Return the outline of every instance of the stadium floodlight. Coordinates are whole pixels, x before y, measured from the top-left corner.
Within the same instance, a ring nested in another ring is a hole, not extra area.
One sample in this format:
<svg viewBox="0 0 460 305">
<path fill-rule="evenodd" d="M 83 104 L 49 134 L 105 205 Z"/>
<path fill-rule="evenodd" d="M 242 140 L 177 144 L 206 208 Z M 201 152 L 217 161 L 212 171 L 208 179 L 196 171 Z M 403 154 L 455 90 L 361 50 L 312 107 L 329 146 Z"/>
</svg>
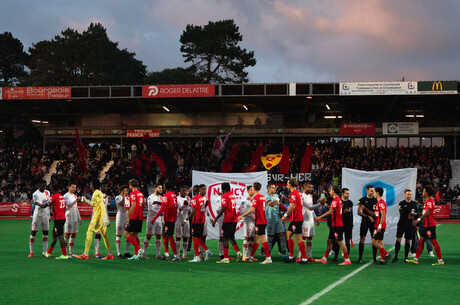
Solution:
<svg viewBox="0 0 460 305">
<path fill-rule="evenodd" d="M 41 120 L 32 120 L 33 123 L 41 123 Z"/>
<path fill-rule="evenodd" d="M 243 108 L 247 111 L 248 111 L 248 107 L 247 106 L 243 104 Z"/>
<path fill-rule="evenodd" d="M 341 119 L 343 117 L 341 116 L 337 116 L 337 118 Z"/>
<path fill-rule="evenodd" d="M 50 122 L 46 121 L 42 121 L 43 124 L 48 124 Z"/>
<path fill-rule="evenodd" d="M 417 118 L 424 118 L 424 115 L 416 115 Z"/>
<path fill-rule="evenodd" d="M 170 111 L 166 106 L 162 106 L 164 107 L 162 108 L 168 112 L 170 112 Z"/>
<path fill-rule="evenodd" d="M 330 106 L 327 104 L 326 103 L 326 107 L 329 111 L 330 110 Z"/>
<path fill-rule="evenodd" d="M 338 117 L 334 116 L 324 116 L 325 119 L 335 119 Z"/>
<path fill-rule="evenodd" d="M 405 118 L 414 118 L 415 116 L 416 115 L 409 114 L 405 116 L 407 117 Z"/>
<path fill-rule="evenodd" d="M 312 96 L 307 96 L 306 99 L 312 99 Z"/>
</svg>

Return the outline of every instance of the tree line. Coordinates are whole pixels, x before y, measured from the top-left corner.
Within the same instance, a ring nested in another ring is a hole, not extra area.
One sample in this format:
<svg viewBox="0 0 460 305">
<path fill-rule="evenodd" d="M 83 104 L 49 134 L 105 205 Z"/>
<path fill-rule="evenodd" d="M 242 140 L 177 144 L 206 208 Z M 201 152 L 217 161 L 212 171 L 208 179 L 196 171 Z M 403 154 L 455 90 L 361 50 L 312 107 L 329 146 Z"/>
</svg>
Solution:
<svg viewBox="0 0 460 305">
<path fill-rule="evenodd" d="M 255 66 L 256 62 L 253 51 L 248 51 L 239 45 L 243 38 L 236 23 L 232 19 L 213 22 L 209 21 L 207 25 L 202 26 L 192 25 L 187 25 L 179 39 L 181 44 L 180 50 L 188 67 L 179 67 L 150 72 L 141 60 L 136 59 L 136 54 L 125 49 L 120 49 L 117 42 L 113 42 L 108 36 L 106 28 L 101 23 L 92 23 L 81 33 L 71 28 L 67 28 L 50 40 L 45 40 L 33 43 L 28 52 L 24 51 L 24 45 L 8 31 L 0 35 L 0 86 L 4 87 L 15 86 L 88 86 L 111 85 L 166 84 L 231 83 L 243 83 L 248 81 L 247 67 Z"/>
</svg>

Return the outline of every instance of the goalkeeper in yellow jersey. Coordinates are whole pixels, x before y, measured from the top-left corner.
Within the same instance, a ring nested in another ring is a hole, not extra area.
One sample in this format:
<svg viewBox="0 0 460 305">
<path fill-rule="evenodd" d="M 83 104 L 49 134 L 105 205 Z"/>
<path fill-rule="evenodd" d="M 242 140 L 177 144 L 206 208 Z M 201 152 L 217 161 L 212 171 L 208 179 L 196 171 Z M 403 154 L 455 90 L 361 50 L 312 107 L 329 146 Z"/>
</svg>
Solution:
<svg viewBox="0 0 460 305">
<path fill-rule="evenodd" d="M 105 207 L 103 195 L 101 191 L 99 190 L 100 186 L 100 182 L 98 179 L 94 179 L 91 183 L 91 189 L 93 192 L 92 200 L 90 201 L 84 197 L 82 197 L 82 201 L 87 203 L 93 206 L 93 215 L 90 224 L 88 228 L 87 233 L 85 244 L 85 252 L 82 254 L 77 256 L 77 258 L 82 259 L 88 260 L 88 254 L 92 243 L 93 233 L 100 231 L 106 248 L 109 254 L 102 259 L 115 259 L 111 251 L 110 241 L 107 232 L 107 228 L 109 225 L 109 219 Z"/>
</svg>

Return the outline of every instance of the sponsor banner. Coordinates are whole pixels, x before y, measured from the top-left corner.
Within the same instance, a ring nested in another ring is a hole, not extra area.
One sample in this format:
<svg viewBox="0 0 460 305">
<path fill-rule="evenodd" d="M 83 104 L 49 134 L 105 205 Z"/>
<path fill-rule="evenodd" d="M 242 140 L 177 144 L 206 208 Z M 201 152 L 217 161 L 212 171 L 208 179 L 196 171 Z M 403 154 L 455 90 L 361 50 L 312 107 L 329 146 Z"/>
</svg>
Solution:
<svg viewBox="0 0 460 305">
<path fill-rule="evenodd" d="M 13 100 L 36 99 L 71 99 L 71 87 L 4 87 L 2 93 L 3 99 L 8 100 Z"/>
<path fill-rule="evenodd" d="M 211 203 L 208 207 L 210 218 L 207 218 L 208 239 L 219 239 L 219 226 L 213 227 L 210 222 L 218 214 L 218 210 L 220 207 L 220 198 L 219 193 L 222 192 L 221 187 L 222 183 L 226 182 L 230 183 L 231 191 L 235 197 L 237 209 L 238 211 L 242 203 L 247 197 L 247 186 L 257 182 L 261 183 L 262 187 L 261 192 L 264 196 L 266 195 L 267 179 L 267 172 L 239 173 L 213 173 L 209 172 L 193 171 L 192 174 L 192 185 L 196 185 L 205 184 L 207 187 L 207 198 L 209 198 Z M 237 230 L 235 236 L 236 239 L 243 239 L 243 223 L 241 220 L 237 225 Z M 220 216 L 223 220 L 224 215 Z"/>
<path fill-rule="evenodd" d="M 409 189 L 416 195 L 416 189 L 417 169 L 411 168 L 383 171 L 373 171 L 369 172 L 356 170 L 347 168 L 342 168 L 342 187 L 349 189 L 350 195 L 350 199 L 356 207 L 359 199 L 366 196 L 365 187 L 370 184 L 375 187 L 380 187 L 384 189 L 383 199 L 387 205 L 387 214 L 386 218 L 387 226 L 384 237 L 384 244 L 394 244 L 395 240 L 397 223 L 399 218 L 398 204 L 404 199 L 404 190 Z M 353 229 L 353 240 L 355 244 L 359 243 L 359 230 L 361 221 L 361 217 L 357 215 L 357 207 L 353 211 L 354 226 Z M 371 241 L 366 239 L 367 244 Z"/>
<path fill-rule="evenodd" d="M 155 137 L 160 137 L 160 130 L 158 129 L 127 129 L 126 134 L 128 138 L 143 138 L 147 133 L 150 137 L 154 138 Z"/>
<path fill-rule="evenodd" d="M 18 203 L 0 202 L 0 215 L 3 216 L 28 216 L 32 215 L 32 211 L 31 210 L 32 206 L 31 203 Z"/>
<path fill-rule="evenodd" d="M 382 127 L 382 133 L 385 135 L 415 135 L 419 134 L 419 123 L 417 122 L 383 122 Z"/>
<path fill-rule="evenodd" d="M 340 135 L 375 135 L 375 123 L 341 123 L 340 128 Z"/>
<path fill-rule="evenodd" d="M 442 205 L 435 205 L 435 210 L 434 208 L 433 214 L 434 218 L 450 218 L 450 207 L 448 204 L 444 204 Z"/>
<path fill-rule="evenodd" d="M 453 81 L 419 81 L 418 84 L 418 94 L 456 94 L 458 93 L 457 82 Z"/>
<path fill-rule="evenodd" d="M 142 98 L 166 98 L 189 97 L 215 97 L 215 84 L 198 84 L 196 85 L 144 85 L 142 88 Z"/>
<path fill-rule="evenodd" d="M 341 82 L 339 89 L 339 95 L 406 95 L 417 94 L 417 82 Z"/>
<path fill-rule="evenodd" d="M 93 211 L 93 207 L 89 204 L 84 202 L 78 202 L 77 205 L 77 207 L 81 216 L 91 216 Z"/>
<path fill-rule="evenodd" d="M 269 174 L 267 175 L 268 181 L 277 184 L 282 184 L 287 183 L 290 178 L 294 178 L 301 184 L 303 184 L 303 182 L 312 181 L 312 174 L 310 173 L 292 173 L 290 174 Z"/>
</svg>

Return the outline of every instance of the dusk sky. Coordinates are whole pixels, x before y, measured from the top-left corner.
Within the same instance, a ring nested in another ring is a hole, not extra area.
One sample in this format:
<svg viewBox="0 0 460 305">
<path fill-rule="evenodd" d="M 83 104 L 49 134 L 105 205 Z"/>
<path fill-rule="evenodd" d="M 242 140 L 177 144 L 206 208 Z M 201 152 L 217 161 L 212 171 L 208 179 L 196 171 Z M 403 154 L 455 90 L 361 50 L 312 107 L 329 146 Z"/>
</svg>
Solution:
<svg viewBox="0 0 460 305">
<path fill-rule="evenodd" d="M 120 47 L 136 53 L 136 58 L 143 61 L 149 71 L 159 71 L 165 68 L 186 67 L 180 49 L 179 37 L 187 24 L 204 25 L 211 21 L 234 19 L 243 37 L 242 47 L 254 51 L 257 62 L 255 67 L 248 69 L 250 83 L 349 81 L 388 81 L 405 79 L 410 80 L 460 80 L 460 1 L 450 0 L 336 0 L 303 0 L 230 1 L 190 0 L 186 1 L 166 0 L 137 0 L 131 1 L 111 0 L 48 1 L 16 0 L 1 2 L 0 7 L 0 30 L 10 32 L 24 44 L 26 51 L 33 43 L 43 40 L 49 40 L 68 27 L 82 31 L 92 22 L 100 22 L 106 27 L 111 40 L 119 42 Z"/>
</svg>

